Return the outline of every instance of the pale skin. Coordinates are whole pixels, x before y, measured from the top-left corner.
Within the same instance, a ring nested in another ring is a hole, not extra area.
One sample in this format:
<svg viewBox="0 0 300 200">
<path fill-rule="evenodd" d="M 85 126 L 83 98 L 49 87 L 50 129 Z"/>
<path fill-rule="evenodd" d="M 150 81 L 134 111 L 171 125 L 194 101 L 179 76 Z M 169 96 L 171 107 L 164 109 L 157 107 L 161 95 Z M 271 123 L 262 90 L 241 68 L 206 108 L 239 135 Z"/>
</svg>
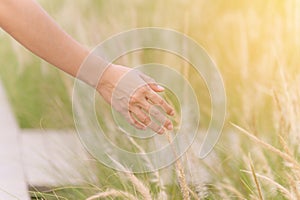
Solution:
<svg viewBox="0 0 300 200">
<path fill-rule="evenodd" d="M 58 26 L 52 18 L 33 0 L 0 0 L 0 27 L 29 50 L 41 58 L 65 72 L 75 77 L 84 59 L 89 55 L 90 51 L 85 47 L 76 41 Z M 151 124 L 151 118 L 148 114 L 152 104 L 158 105 L 169 115 L 174 115 L 174 109 L 163 99 L 157 93 L 165 90 L 156 83 L 146 83 L 146 81 L 144 86 L 136 91 L 131 97 L 132 101 L 129 102 L 129 112 L 131 117 L 131 124 L 139 129 L 143 129 Z M 120 78 L 131 69 L 127 67 L 113 64 L 111 64 L 103 73 L 99 82 L 95 88 L 103 97 L 107 102 L 111 103 L 112 94 Z M 158 120 L 161 125 L 149 126 L 154 131 L 162 135 L 167 130 L 172 130 L 173 128 L 171 121 L 161 113 Z"/>
</svg>

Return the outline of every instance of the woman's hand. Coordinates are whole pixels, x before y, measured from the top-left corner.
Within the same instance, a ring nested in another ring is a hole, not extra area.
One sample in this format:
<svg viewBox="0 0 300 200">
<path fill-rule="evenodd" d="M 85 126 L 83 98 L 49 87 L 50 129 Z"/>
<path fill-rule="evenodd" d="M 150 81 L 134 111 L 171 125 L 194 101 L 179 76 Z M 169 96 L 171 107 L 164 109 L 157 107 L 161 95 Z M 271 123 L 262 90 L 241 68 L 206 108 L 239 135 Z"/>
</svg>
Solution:
<svg viewBox="0 0 300 200">
<path fill-rule="evenodd" d="M 173 127 L 172 122 L 161 112 L 159 108 L 163 109 L 168 115 L 174 115 L 174 109 L 160 96 L 156 93 L 164 91 L 164 88 L 160 86 L 151 78 L 139 71 L 122 66 L 112 64 L 103 72 L 97 90 L 103 97 L 115 109 L 123 115 L 129 123 L 139 129 L 146 129 L 147 127 L 160 134 L 164 134 L 165 128 L 172 131 Z"/>
<path fill-rule="evenodd" d="M 142 129 L 148 127 L 156 132 L 161 134 L 165 131 L 164 127 L 168 129 L 172 129 L 172 122 L 157 108 L 161 108 L 168 114 L 173 116 L 174 112 L 170 105 L 165 102 L 156 92 L 160 92 L 164 90 L 155 83 L 152 79 L 138 71 L 126 67 L 115 65 L 111 65 L 106 69 L 106 64 L 100 60 L 99 62 L 103 64 L 102 66 L 96 65 L 93 62 L 97 63 L 99 59 L 93 60 L 89 60 L 83 72 L 79 73 L 81 65 L 89 54 L 89 51 L 76 41 L 59 27 L 43 9 L 33 0 L 9 0 L 5 1 L 0 1 L 0 27 L 2 28 L 18 41 L 35 54 L 67 73 L 84 81 L 88 84 L 97 89 L 107 102 L 111 103 L 112 106 L 126 117 L 127 121 L 136 127 Z M 98 76 L 102 74 L 100 84 L 97 86 Z M 154 120 L 152 121 L 150 115 Z M 101 72 L 105 69 L 104 73 Z"/>
</svg>

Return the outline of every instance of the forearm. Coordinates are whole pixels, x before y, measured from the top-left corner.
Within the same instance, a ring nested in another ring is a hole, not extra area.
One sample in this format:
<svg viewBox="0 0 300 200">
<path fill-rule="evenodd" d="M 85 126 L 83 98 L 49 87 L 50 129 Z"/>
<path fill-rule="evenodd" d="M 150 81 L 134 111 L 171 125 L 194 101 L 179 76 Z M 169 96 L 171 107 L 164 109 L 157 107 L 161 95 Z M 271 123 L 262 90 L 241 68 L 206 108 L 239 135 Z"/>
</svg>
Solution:
<svg viewBox="0 0 300 200">
<path fill-rule="evenodd" d="M 64 71 L 75 77 L 77 77 L 95 88 L 103 96 L 105 100 L 113 105 L 113 107 L 123 114 L 129 123 L 139 128 L 143 129 L 147 126 L 158 133 L 164 133 L 163 126 L 171 131 L 172 125 L 171 121 L 157 110 L 151 109 L 153 106 L 151 102 L 156 105 L 160 105 L 169 115 L 173 115 L 174 112 L 170 105 L 165 102 L 156 92 L 164 91 L 152 79 L 134 70 L 121 66 L 114 65 L 103 60 L 96 55 L 89 55 L 89 51 L 73 39 L 60 28 L 34 0 L 0 0 L 0 27 L 2 28 L 23 45 L 35 54 Z M 152 123 L 149 116 L 145 114 L 144 110 L 152 115 L 162 124 Z M 131 75 L 120 86 L 119 81 L 127 74 Z M 116 92 L 115 98 L 113 100 L 113 92 Z M 80 66 L 83 66 L 79 74 L 78 73 Z M 155 114 L 151 114 L 153 110 Z"/>
<path fill-rule="evenodd" d="M 35 1 L 31 0 L 0 0 L 0 27 L 2 28 L 19 42 L 35 54 L 57 67 L 75 77 L 81 64 L 88 54 L 88 50 L 73 39 L 59 27 Z"/>
</svg>

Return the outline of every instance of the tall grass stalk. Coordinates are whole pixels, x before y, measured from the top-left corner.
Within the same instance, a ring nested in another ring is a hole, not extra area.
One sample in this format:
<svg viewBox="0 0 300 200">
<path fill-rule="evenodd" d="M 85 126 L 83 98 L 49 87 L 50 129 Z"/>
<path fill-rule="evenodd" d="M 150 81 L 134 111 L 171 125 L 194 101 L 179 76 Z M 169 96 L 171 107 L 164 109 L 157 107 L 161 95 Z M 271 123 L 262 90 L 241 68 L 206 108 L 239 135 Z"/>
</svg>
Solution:
<svg viewBox="0 0 300 200">
<path fill-rule="evenodd" d="M 167 197 L 165 185 L 164 186 L 163 179 L 160 177 L 159 172 L 159 171 L 154 169 L 154 167 L 148 157 L 145 151 L 142 146 L 139 145 L 132 137 L 128 136 L 129 141 L 139 150 L 140 155 L 144 155 L 143 157 L 147 164 L 149 168 L 149 169 L 154 170 L 151 174 L 153 177 L 154 175 L 154 179 L 150 179 L 149 182 L 156 183 L 160 190 L 158 196 L 159 197 L 165 199 L 165 197 Z"/>
<path fill-rule="evenodd" d="M 267 181 L 275 186 L 284 194 L 287 199 L 291 199 L 292 200 L 294 199 L 293 196 L 285 187 L 273 180 L 268 177 L 262 175 L 257 173 L 255 173 L 255 176 L 262 179 Z M 250 171 L 244 170 L 240 170 L 243 172 L 250 174 L 252 174 L 252 172 Z"/>
<path fill-rule="evenodd" d="M 300 165 L 293 157 L 288 154 L 284 152 L 261 140 L 257 138 L 257 137 L 250 133 L 246 130 L 234 124 L 232 124 L 233 126 L 253 140 L 258 144 L 269 150 L 278 155 L 288 162 L 293 164 L 292 167 L 293 168 L 297 168 L 295 169 L 300 170 Z"/>
<path fill-rule="evenodd" d="M 124 174 L 127 179 L 134 185 L 137 190 L 142 196 L 144 200 L 152 200 L 152 197 L 149 190 L 144 184 L 144 183 L 135 176 L 130 170 L 125 168 L 122 164 L 115 160 L 116 159 L 111 158 L 111 159 L 120 170 L 123 170 L 119 172 L 123 174 Z"/>
<path fill-rule="evenodd" d="M 263 200 L 263 197 L 261 187 L 258 181 L 254 168 L 252 160 L 250 156 L 249 157 L 250 167 L 253 178 L 257 189 L 259 199 L 262 200 Z"/>
<path fill-rule="evenodd" d="M 175 168 L 179 184 L 181 190 L 182 196 L 184 200 L 190 200 L 189 188 L 186 180 L 184 168 L 183 167 L 180 158 L 178 158 L 175 162 Z M 178 157 L 178 155 L 177 155 L 173 145 L 172 144 L 172 139 L 169 132 L 167 132 L 165 133 L 168 141 L 172 146 L 173 152 L 175 157 Z"/>
<path fill-rule="evenodd" d="M 224 79 L 228 100 L 228 120 L 240 125 L 226 126 L 224 133 L 215 149 L 218 165 L 210 164 L 208 171 L 212 178 L 208 184 L 214 189 L 208 189 L 208 199 L 251 199 L 258 189 L 259 198 L 272 199 L 299 199 L 300 166 L 299 161 L 300 103 L 300 60 L 300 0 L 241 1 L 237 0 L 227 1 L 217 0 L 213 1 L 201 0 L 196 1 L 168 0 L 162 1 L 158 0 L 148 1 L 133 0 L 129 2 L 120 0 L 109 1 L 51 0 L 38 0 L 64 29 L 83 44 L 92 47 L 114 34 L 133 28 L 151 26 L 169 28 L 185 33 L 203 46 L 215 61 Z M 3 80 L 21 127 L 26 128 L 73 128 L 73 123 L 70 96 L 73 82 L 64 74 L 58 72 L 35 57 L 1 32 L 0 37 L 0 51 L 1 59 L 0 75 Z M 129 193 L 136 198 L 153 199 L 159 194 L 153 194 L 149 185 L 154 182 L 161 188 L 162 196 L 178 199 L 177 190 L 170 190 L 178 181 L 183 198 L 195 198 L 192 192 L 193 186 L 185 175 L 186 166 L 178 160 L 175 164 L 177 180 L 165 187 L 166 182 L 158 172 L 142 180 L 132 174 L 120 174 L 119 180 L 115 180 L 112 187 L 106 181 L 114 172 L 99 178 L 98 186 L 93 193 L 115 194 L 122 199 L 122 192 Z M 161 52 L 149 56 L 147 53 L 140 52 L 134 56 L 123 57 L 121 64 L 134 67 L 142 63 L 162 63 L 178 69 L 196 88 L 200 106 L 205 112 L 201 117 L 204 122 L 201 127 L 205 127 L 210 119 L 209 94 L 205 93 L 205 84 L 201 85 L 188 64 Z M 190 168 L 204 167 L 195 155 Z M 249 168 L 248 156 L 248 151 L 252 151 L 252 169 L 246 171 L 240 170 Z M 65 199 L 57 190 L 57 195 L 43 195 L 49 199 Z M 142 152 L 144 147 L 137 142 L 132 144 Z M 112 138 L 118 138 L 117 132 L 111 131 Z M 132 193 L 132 186 L 137 192 Z M 189 50 L 183 46 L 185 53 Z M 233 135 L 231 138 L 227 137 L 229 133 Z M 145 161 L 151 166 L 145 156 Z M 104 170 L 99 166 L 99 171 Z"/>
</svg>

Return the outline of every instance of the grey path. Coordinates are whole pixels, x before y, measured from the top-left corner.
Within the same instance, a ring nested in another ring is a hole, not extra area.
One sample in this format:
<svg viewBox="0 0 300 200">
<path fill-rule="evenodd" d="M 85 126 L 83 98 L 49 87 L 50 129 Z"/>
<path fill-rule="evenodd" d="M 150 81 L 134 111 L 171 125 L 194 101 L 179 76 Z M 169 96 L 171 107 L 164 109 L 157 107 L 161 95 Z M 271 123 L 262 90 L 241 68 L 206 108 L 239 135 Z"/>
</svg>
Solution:
<svg viewBox="0 0 300 200">
<path fill-rule="evenodd" d="M 26 174 L 28 184 L 35 186 L 44 186 L 49 187 L 65 185 L 76 185 L 88 182 L 92 183 L 94 179 L 94 175 L 91 164 L 93 161 L 84 149 L 75 132 L 65 131 L 41 130 L 22 130 L 22 155 L 24 159 L 24 167 Z"/>
<path fill-rule="evenodd" d="M 92 164 L 94 161 L 85 150 L 74 131 L 33 130 L 29 130 L 19 129 L 18 125 L 13 114 L 10 104 L 8 102 L 5 91 L 0 82 L 0 200 L 30 200 L 28 186 L 32 186 L 37 187 L 41 186 L 52 187 L 59 186 L 64 184 L 69 185 L 76 185 L 89 182 L 91 183 L 95 181 L 93 170 L 85 170 L 92 169 Z"/>
</svg>

